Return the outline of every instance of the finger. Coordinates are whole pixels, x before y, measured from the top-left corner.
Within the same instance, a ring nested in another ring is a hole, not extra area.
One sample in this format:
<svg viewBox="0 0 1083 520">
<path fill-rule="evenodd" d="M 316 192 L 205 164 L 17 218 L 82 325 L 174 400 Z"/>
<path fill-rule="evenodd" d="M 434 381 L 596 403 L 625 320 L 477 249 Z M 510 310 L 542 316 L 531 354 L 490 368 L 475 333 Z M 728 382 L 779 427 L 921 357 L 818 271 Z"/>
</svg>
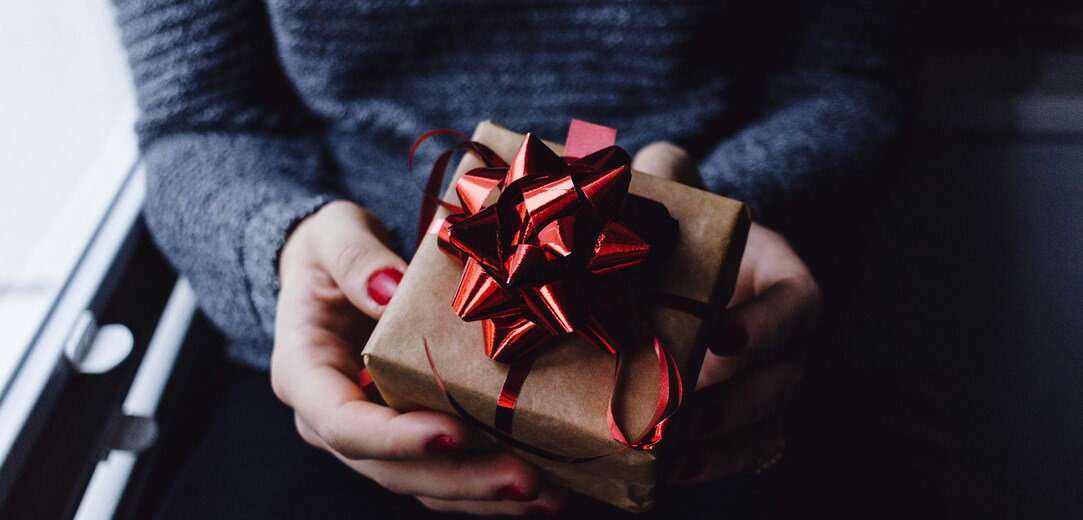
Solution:
<svg viewBox="0 0 1083 520">
<path fill-rule="evenodd" d="M 753 298 L 727 310 L 721 324 L 722 340 L 713 344 L 715 354 L 741 354 L 769 350 L 786 342 L 811 328 L 819 312 L 818 289 L 810 277 L 800 277 L 776 283 Z"/>
<path fill-rule="evenodd" d="M 769 229 L 754 224 L 740 268 L 743 272 L 740 278 L 738 292 L 751 295 L 727 310 L 716 331 L 717 338 L 710 343 L 711 351 L 720 355 L 744 353 L 771 349 L 810 329 L 818 317 L 821 309 L 820 290 L 808 269 L 782 237 Z"/>
<path fill-rule="evenodd" d="M 283 402 L 292 407 L 304 423 L 333 450 L 351 459 L 415 459 L 462 451 L 470 441 L 468 428 L 455 418 L 442 413 L 425 411 L 399 413 L 389 408 L 366 401 L 361 390 L 352 379 L 357 364 L 349 358 L 347 346 L 338 344 L 342 340 L 332 335 L 317 331 L 308 334 L 310 343 L 325 346 L 317 349 L 276 348 L 272 360 L 272 370 L 275 392 Z M 295 341 L 287 335 L 283 341 Z"/>
<path fill-rule="evenodd" d="M 632 162 L 632 168 L 638 171 L 693 186 L 700 187 L 702 183 L 698 175 L 695 163 L 691 156 L 682 148 L 674 144 L 663 141 L 658 141 L 646 145 L 637 152 Z"/>
<path fill-rule="evenodd" d="M 710 386 L 694 392 L 689 403 L 692 414 L 687 427 L 679 434 L 686 439 L 700 439 L 720 436 L 737 431 L 777 414 L 787 407 L 798 393 L 804 374 L 804 366 L 795 354 L 784 358 L 770 359 L 761 364 L 753 365 L 741 375 L 727 382 Z"/>
<path fill-rule="evenodd" d="M 707 439 L 689 445 L 681 450 L 683 457 L 671 472 L 671 481 L 679 485 L 703 482 L 734 475 L 753 467 L 761 457 L 774 451 L 782 440 L 780 422 L 776 419 L 772 418 L 721 438 Z"/>
<path fill-rule="evenodd" d="M 345 383 L 328 381 L 332 374 L 327 370 L 326 377 L 314 372 L 313 377 L 324 377 L 324 380 L 314 381 L 303 390 L 301 397 L 293 400 L 296 409 L 302 418 L 330 448 L 350 459 L 376 459 L 385 460 L 418 459 L 463 451 L 468 443 L 469 434 L 465 426 L 452 417 L 438 412 L 422 411 L 399 413 L 390 408 L 365 401 L 359 394 L 348 400 L 331 399 L 331 392 L 342 391 L 334 387 Z"/>
<path fill-rule="evenodd" d="M 728 356 L 720 356 L 708 351 L 705 355 L 703 365 L 698 376 L 696 386 L 696 390 L 700 389 L 729 380 L 738 375 L 748 365 L 752 358 L 751 356 L 742 355 Z"/>
<path fill-rule="evenodd" d="M 568 501 L 568 492 L 553 486 L 547 486 L 542 491 L 537 499 L 529 502 L 522 502 L 503 500 L 499 501 L 469 500 L 447 500 L 428 497 L 418 497 L 419 501 L 426 507 L 432 510 L 442 512 L 452 512 L 479 515 L 522 515 L 527 514 L 553 516 L 565 507 Z"/>
<path fill-rule="evenodd" d="M 370 317 L 378 319 L 397 288 L 406 267 L 405 261 L 387 247 L 382 237 L 387 234 L 378 220 L 371 214 L 360 207 L 349 202 L 339 201 L 323 207 L 321 216 L 331 223 L 328 232 L 313 235 L 313 246 L 320 267 L 326 271 L 354 305 Z"/>
<path fill-rule="evenodd" d="M 331 453 L 343 463 L 387 489 L 395 493 L 448 500 L 469 500 L 529 502 L 538 499 L 544 484 L 534 468 L 514 455 L 501 452 L 459 457 L 443 457 L 409 461 L 353 460 L 334 450 L 319 436 L 310 431 L 301 435 L 307 441 Z M 302 420 L 299 429 L 306 428 Z"/>
<path fill-rule="evenodd" d="M 357 471 L 367 476 L 386 488 L 396 493 L 450 500 L 509 500 L 525 502 L 537 498 L 543 485 L 542 479 L 530 465 L 509 453 L 499 452 L 471 456 L 434 458 L 415 461 L 356 461 L 349 464 Z"/>
</svg>

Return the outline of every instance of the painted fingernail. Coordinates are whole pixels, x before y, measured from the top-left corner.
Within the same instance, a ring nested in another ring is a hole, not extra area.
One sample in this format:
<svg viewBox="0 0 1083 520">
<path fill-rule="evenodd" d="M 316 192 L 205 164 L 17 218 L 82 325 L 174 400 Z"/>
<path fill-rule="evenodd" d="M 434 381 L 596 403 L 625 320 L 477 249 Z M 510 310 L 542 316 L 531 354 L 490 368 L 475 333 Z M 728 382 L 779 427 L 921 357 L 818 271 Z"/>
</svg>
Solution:
<svg viewBox="0 0 1083 520">
<path fill-rule="evenodd" d="M 500 498 L 517 501 L 529 501 L 531 499 L 523 488 L 517 485 L 509 484 L 498 489 L 497 494 Z"/>
<path fill-rule="evenodd" d="M 738 323 L 730 325 L 722 332 L 720 344 L 714 346 L 713 352 L 720 355 L 737 353 L 747 348 L 750 337 L 748 332 L 745 326 Z"/>
<path fill-rule="evenodd" d="M 702 475 L 706 469 L 706 465 L 701 455 L 694 453 L 686 459 L 685 463 L 680 471 L 678 479 L 681 481 L 687 481 L 695 479 Z"/>
<path fill-rule="evenodd" d="M 531 505 L 527 510 L 528 514 L 537 515 L 552 516 L 556 514 L 556 510 L 544 505 L 537 504 L 535 505 Z"/>
<path fill-rule="evenodd" d="M 450 435 L 443 434 L 435 437 L 428 442 L 425 447 L 427 452 L 434 455 L 443 455 L 461 452 L 463 448 L 462 444 Z"/>
<path fill-rule="evenodd" d="M 696 426 L 695 431 L 697 435 L 704 435 L 716 431 L 722 425 L 722 415 L 721 410 L 712 407 L 704 410 L 699 416 L 696 421 Z"/>
<path fill-rule="evenodd" d="M 378 305 L 385 305 L 389 303 L 403 276 L 402 271 L 396 268 L 384 268 L 372 274 L 368 280 L 367 287 L 369 297 Z"/>
</svg>

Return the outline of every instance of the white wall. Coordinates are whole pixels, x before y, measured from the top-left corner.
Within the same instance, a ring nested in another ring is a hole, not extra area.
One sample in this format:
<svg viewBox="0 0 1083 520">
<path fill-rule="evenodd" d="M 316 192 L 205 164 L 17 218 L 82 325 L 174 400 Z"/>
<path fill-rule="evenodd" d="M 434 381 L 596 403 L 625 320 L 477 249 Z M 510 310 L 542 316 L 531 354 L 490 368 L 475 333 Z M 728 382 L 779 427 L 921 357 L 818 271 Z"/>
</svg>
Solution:
<svg viewBox="0 0 1083 520">
<path fill-rule="evenodd" d="M 69 274 L 134 159 L 133 125 L 135 110 L 129 73 L 108 0 L 38 0 L 7 3 L 0 19 L 0 339 L 0 384 L 18 359 L 59 288 Z"/>
</svg>

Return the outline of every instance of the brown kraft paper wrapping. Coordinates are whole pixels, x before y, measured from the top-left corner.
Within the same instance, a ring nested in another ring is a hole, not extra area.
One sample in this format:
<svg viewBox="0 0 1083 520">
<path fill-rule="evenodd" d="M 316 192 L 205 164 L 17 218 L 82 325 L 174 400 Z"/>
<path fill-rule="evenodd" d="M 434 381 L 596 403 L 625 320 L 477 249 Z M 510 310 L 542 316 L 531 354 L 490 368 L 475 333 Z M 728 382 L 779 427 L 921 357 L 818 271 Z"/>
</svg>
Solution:
<svg viewBox="0 0 1083 520">
<path fill-rule="evenodd" d="M 388 405 L 400 411 L 430 409 L 455 414 L 435 382 L 422 342 L 425 338 L 449 391 L 469 413 L 492 424 L 497 401 L 508 367 L 489 359 L 484 352 L 481 322 L 464 323 L 451 307 L 463 268 L 461 263 L 439 249 L 435 234 L 423 239 L 395 294 L 363 350 L 364 363 Z M 614 382 L 614 359 L 573 334 L 553 339 L 538 349 L 540 353 L 521 392 L 512 430 L 517 439 L 566 456 L 585 457 L 618 451 L 622 446 L 611 438 L 605 417 Z M 664 203 L 681 228 L 675 250 L 659 269 L 642 281 L 649 289 L 708 303 L 715 317 L 730 298 L 750 224 L 750 211 L 741 202 L 634 171 L 629 192 Z M 549 479 L 578 492 L 634 512 L 651 507 L 660 469 L 672 440 L 666 438 L 651 451 L 628 450 L 582 464 L 557 463 L 516 451 L 520 456 L 538 466 Z M 630 436 L 639 434 L 652 419 L 659 389 L 658 361 L 648 340 L 634 345 L 624 345 L 623 385 L 614 407 L 616 420 Z M 703 320 L 688 313 L 643 301 L 640 309 L 650 327 L 668 348 L 677 363 L 687 393 L 692 391 L 705 353 L 708 328 Z M 476 129 L 472 139 L 489 146 L 506 161 L 512 160 L 524 136 L 485 120 Z M 460 163 L 451 186 L 461 174 L 482 164 L 469 153 Z M 452 186 L 444 199 L 459 204 Z M 546 142 L 559 155 L 564 147 Z"/>
</svg>

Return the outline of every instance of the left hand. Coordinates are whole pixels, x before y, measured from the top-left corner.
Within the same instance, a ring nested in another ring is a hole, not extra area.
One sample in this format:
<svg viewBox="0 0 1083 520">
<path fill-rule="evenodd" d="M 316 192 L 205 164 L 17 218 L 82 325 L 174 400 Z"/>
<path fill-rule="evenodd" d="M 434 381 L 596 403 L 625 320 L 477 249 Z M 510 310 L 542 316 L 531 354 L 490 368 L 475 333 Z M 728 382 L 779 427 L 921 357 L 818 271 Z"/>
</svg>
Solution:
<svg viewBox="0 0 1083 520">
<path fill-rule="evenodd" d="M 680 451 L 685 459 L 676 464 L 670 480 L 679 484 L 695 483 L 735 474 L 750 468 L 761 458 L 777 450 L 782 439 L 778 416 L 797 393 L 804 371 L 800 354 L 793 346 L 793 341 L 812 327 L 821 312 L 820 290 L 808 269 L 780 234 L 753 222 L 742 261 L 734 294 L 704 361 L 695 391 L 686 402 L 690 421 L 686 430 L 674 432 L 685 444 Z M 688 152 L 670 143 L 658 142 L 643 147 L 632 160 L 634 169 L 694 186 L 703 187 Z"/>
<path fill-rule="evenodd" d="M 515 515 L 556 511 L 566 503 L 566 493 L 559 487 L 545 482 L 534 467 L 517 456 L 496 450 L 457 417 L 432 411 L 400 412 L 367 400 L 357 381 L 360 360 L 357 349 L 376 319 L 381 317 L 407 264 L 386 246 L 383 227 L 373 215 L 350 201 L 340 200 L 328 204 L 303 220 L 290 232 L 279 258 L 279 272 L 281 280 L 270 373 L 272 388 L 280 400 L 294 410 L 294 423 L 302 439 L 317 448 L 325 450 L 349 468 L 392 492 L 413 496 L 430 510 L 490 515 Z"/>
</svg>

